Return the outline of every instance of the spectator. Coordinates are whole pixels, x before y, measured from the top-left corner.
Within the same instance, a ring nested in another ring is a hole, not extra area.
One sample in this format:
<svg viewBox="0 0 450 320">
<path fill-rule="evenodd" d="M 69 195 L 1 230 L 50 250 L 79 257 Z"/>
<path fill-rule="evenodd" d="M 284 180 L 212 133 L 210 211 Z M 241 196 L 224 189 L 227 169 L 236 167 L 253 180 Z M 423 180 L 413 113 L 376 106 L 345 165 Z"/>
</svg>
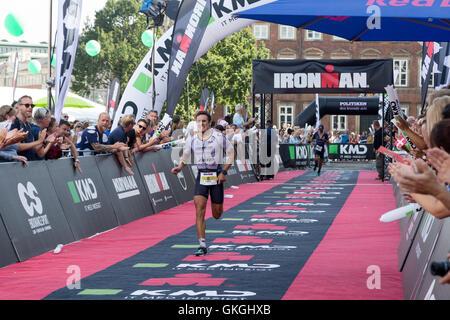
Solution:
<svg viewBox="0 0 450 320">
<path fill-rule="evenodd" d="M 369 142 L 367 142 L 368 137 L 367 135 L 367 131 L 363 131 L 360 137 L 360 142 L 361 144 L 365 144 Z"/>
<path fill-rule="evenodd" d="M 7 132 L 11 126 L 11 125 L 15 120 L 16 111 L 12 106 L 5 105 L 0 108 L 0 128 L 3 132 L 4 136 L 2 139 L 2 143 L 0 143 L 0 162 L 20 161 L 27 166 L 28 162 L 26 158 L 17 154 L 17 151 L 19 147 L 18 143 L 13 143 L 9 145 L 5 144 L 6 136 Z M 22 134 L 22 137 L 25 138 L 26 134 Z"/>
<path fill-rule="evenodd" d="M 61 115 L 61 119 L 66 120 L 64 121 L 69 121 L 69 115 L 66 113 L 62 113 Z"/>
<path fill-rule="evenodd" d="M 84 123 L 80 122 L 77 122 L 74 126 L 72 137 L 72 141 L 74 144 L 78 144 L 81 140 L 82 133 L 85 128 L 84 127 Z"/>
<path fill-rule="evenodd" d="M 391 174 L 395 180 L 404 191 L 408 192 L 413 199 L 426 210 L 437 218 L 441 219 L 450 216 L 450 197 L 449 188 L 444 185 L 450 182 L 450 141 L 448 138 L 450 135 L 450 119 L 446 119 L 437 123 L 433 128 L 429 139 L 430 143 L 429 147 L 432 148 L 427 153 L 428 160 L 438 173 L 437 175 L 422 159 L 411 161 L 411 165 L 407 165 L 396 163 L 389 166 Z"/>
<path fill-rule="evenodd" d="M 378 151 L 379 147 L 383 145 L 382 130 L 378 120 L 374 120 L 373 122 L 373 126 L 375 130 L 375 134 L 373 146 L 374 147 L 374 151 L 376 155 L 376 167 L 378 174 L 378 178 L 377 176 L 376 180 L 380 180 L 383 178 L 383 174 L 384 160 L 381 153 L 379 152 Z"/>
<path fill-rule="evenodd" d="M 339 143 L 348 143 L 349 141 L 349 132 L 348 130 L 343 134 L 341 136 L 341 142 Z"/>
<path fill-rule="evenodd" d="M 214 128 L 224 135 L 226 135 L 226 130 L 223 126 L 219 124 L 220 125 L 218 125 Z"/>
<path fill-rule="evenodd" d="M 119 142 L 112 145 L 108 145 L 108 138 L 105 133 L 108 128 L 110 124 L 110 115 L 106 112 L 101 112 L 98 118 L 97 125 L 90 126 L 85 129 L 82 134 L 80 142 L 76 146 L 78 150 L 93 150 L 85 152 L 87 155 L 95 153 L 113 152 L 116 150 L 126 151 L 128 148 L 125 143 Z M 83 155 L 81 151 L 79 155 Z"/>
<path fill-rule="evenodd" d="M 34 113 L 33 119 L 36 124 L 32 124 L 32 130 L 35 140 L 37 140 L 40 132 L 45 129 L 47 129 L 47 136 L 42 147 L 38 148 L 34 159 L 29 160 L 44 160 L 47 153 L 50 149 L 51 145 L 55 140 L 56 138 L 54 134 L 49 132 L 49 126 L 53 118 L 52 117 L 49 109 L 45 108 L 38 108 Z M 54 125 L 56 122 L 54 119 Z"/>
<path fill-rule="evenodd" d="M 369 144 L 373 144 L 374 142 L 373 134 L 371 133 L 369 133 L 367 137 L 367 143 Z"/>
<path fill-rule="evenodd" d="M 46 160 L 55 159 L 60 159 L 63 155 L 62 150 L 70 149 L 73 160 L 73 164 L 75 168 L 79 170 L 80 173 L 82 173 L 78 157 L 78 153 L 75 146 L 72 141 L 70 131 L 70 123 L 62 118 L 60 122 L 58 127 L 56 124 L 56 119 L 52 117 L 52 120 L 49 126 L 49 130 L 50 134 L 55 134 L 56 140 L 55 142 L 51 144 L 50 150 L 46 153 Z"/>
<path fill-rule="evenodd" d="M 174 138 L 177 139 L 182 139 L 184 135 L 183 132 L 183 121 L 182 121 L 180 116 L 178 115 L 174 115 L 173 118 L 173 120 L 171 132 L 172 136 L 174 135 L 178 135 Z"/>
<path fill-rule="evenodd" d="M 19 144 L 18 150 L 17 151 L 18 155 L 22 156 L 30 160 L 35 160 L 37 152 L 43 150 L 42 147 L 47 134 L 46 129 L 42 130 L 39 134 L 36 140 L 32 130 L 32 124 L 27 119 L 32 116 L 32 110 L 34 107 L 33 101 L 31 97 L 25 95 L 20 98 L 17 103 L 17 107 L 18 111 L 15 119 L 10 128 L 10 130 L 18 129 L 22 131 L 27 133 L 26 138 L 22 140 Z M 39 156 L 41 157 L 44 155 L 40 152 Z"/>
<path fill-rule="evenodd" d="M 243 129 L 247 127 L 252 123 L 254 122 L 255 118 L 250 118 L 246 121 L 244 118 L 243 114 L 244 112 L 244 108 L 241 104 L 237 104 L 235 110 L 237 111 L 236 112 L 233 118 L 233 122 L 232 123 L 236 125 L 239 128 Z"/>
<path fill-rule="evenodd" d="M 135 152 L 140 152 L 157 151 L 161 149 L 157 144 L 159 140 L 155 137 L 151 138 L 148 142 L 146 139 L 146 132 L 150 131 L 155 129 L 157 125 L 154 121 L 150 121 L 146 118 L 138 121 L 134 128 L 136 141 L 135 140 L 134 148 Z"/>
<path fill-rule="evenodd" d="M 127 137 L 127 132 L 132 131 L 135 124 L 135 120 L 134 115 L 126 114 L 121 119 L 118 125 L 110 134 L 108 138 L 107 145 L 113 145 L 117 143 L 123 143 L 125 146 L 128 142 Z M 117 156 L 118 160 L 127 173 L 134 175 L 133 171 L 131 169 L 128 165 L 133 166 L 134 164 L 131 152 L 128 147 L 126 151 L 119 150 L 115 152 L 116 156 Z"/>
<path fill-rule="evenodd" d="M 291 135 L 289 142 L 291 144 L 300 144 L 299 137 L 299 132 L 298 130 L 294 130 Z M 287 130 L 291 130 L 293 129 L 289 129 Z"/>
</svg>

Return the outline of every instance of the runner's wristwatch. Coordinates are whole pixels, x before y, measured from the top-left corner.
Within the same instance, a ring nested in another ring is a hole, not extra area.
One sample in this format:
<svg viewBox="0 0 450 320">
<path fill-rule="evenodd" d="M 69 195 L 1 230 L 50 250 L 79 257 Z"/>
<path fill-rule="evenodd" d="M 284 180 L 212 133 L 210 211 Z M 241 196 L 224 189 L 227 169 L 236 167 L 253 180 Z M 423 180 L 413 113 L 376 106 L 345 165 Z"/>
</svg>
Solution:
<svg viewBox="0 0 450 320">
<path fill-rule="evenodd" d="M 219 170 L 219 173 L 221 173 L 225 175 L 227 175 L 227 171 L 225 170 L 221 170 L 223 169 Z"/>
</svg>

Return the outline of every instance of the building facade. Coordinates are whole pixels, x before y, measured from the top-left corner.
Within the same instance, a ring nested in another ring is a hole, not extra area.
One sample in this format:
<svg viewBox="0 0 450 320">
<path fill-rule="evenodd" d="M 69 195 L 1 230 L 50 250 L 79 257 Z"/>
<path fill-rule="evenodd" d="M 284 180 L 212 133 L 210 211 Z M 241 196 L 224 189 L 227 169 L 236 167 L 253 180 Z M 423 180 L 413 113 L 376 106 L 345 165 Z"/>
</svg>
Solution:
<svg viewBox="0 0 450 320">
<path fill-rule="evenodd" d="M 397 89 L 401 106 L 406 114 L 416 117 L 420 113 L 421 101 L 420 67 L 422 56 L 422 45 L 417 42 L 353 42 L 334 36 L 313 31 L 259 21 L 251 26 L 254 35 L 258 41 L 263 41 L 266 47 L 270 50 L 272 59 L 379 59 L 392 58 L 394 63 L 394 74 L 398 75 L 395 81 L 395 85 Z M 295 117 L 315 100 L 315 94 L 291 94 L 287 95 L 274 95 L 273 114 L 273 122 L 279 129 L 284 122 L 294 125 Z M 327 131 L 347 131 L 358 133 L 368 130 L 369 123 L 377 116 L 357 116 L 329 115 L 322 118 L 321 122 Z M 325 96 L 340 96 L 331 94 Z"/>
</svg>

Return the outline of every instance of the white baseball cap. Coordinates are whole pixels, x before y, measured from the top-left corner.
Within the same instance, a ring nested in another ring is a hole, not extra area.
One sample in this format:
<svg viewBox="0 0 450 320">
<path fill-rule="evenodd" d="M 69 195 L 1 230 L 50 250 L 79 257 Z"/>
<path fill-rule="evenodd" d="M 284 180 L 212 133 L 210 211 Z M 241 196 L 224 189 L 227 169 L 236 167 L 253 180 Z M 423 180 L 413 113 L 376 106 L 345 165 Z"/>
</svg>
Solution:
<svg viewBox="0 0 450 320">
<path fill-rule="evenodd" d="M 241 104 L 237 104 L 235 108 L 236 110 L 237 111 L 241 110 L 243 107 Z"/>
</svg>

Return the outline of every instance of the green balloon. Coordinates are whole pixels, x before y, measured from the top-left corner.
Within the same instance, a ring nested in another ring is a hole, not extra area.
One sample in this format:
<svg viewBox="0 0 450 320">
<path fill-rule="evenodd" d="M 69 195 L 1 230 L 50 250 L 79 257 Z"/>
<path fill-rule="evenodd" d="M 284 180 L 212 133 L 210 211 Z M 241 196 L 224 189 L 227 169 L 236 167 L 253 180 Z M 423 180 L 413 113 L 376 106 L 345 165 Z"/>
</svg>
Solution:
<svg viewBox="0 0 450 320">
<path fill-rule="evenodd" d="M 19 19 L 15 14 L 11 13 L 6 16 L 4 23 L 6 30 L 12 35 L 16 37 L 17 37 L 21 36 L 24 32 L 21 21 Z"/>
<path fill-rule="evenodd" d="M 41 63 L 37 60 L 31 60 L 28 65 L 28 71 L 32 74 L 36 74 L 40 73 L 41 69 Z"/>
<path fill-rule="evenodd" d="M 141 36 L 141 40 L 144 45 L 148 47 L 152 47 L 153 45 L 153 35 L 151 30 L 147 30 L 143 32 Z"/>
<path fill-rule="evenodd" d="M 86 43 L 86 50 L 87 54 L 93 57 L 99 54 L 101 49 L 101 47 L 99 43 L 95 40 L 91 40 Z"/>
</svg>

